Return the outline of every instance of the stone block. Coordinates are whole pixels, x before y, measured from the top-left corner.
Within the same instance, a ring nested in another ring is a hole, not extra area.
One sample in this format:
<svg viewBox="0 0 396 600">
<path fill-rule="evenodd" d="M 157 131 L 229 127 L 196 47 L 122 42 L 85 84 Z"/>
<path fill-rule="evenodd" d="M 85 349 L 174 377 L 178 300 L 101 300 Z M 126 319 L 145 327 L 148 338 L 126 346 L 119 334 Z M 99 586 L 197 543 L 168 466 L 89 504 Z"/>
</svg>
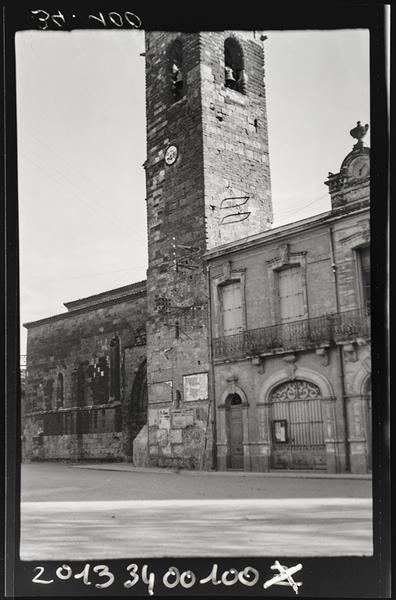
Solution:
<svg viewBox="0 0 396 600">
<path fill-rule="evenodd" d="M 182 430 L 180 429 L 174 429 L 170 431 L 169 435 L 169 439 L 172 444 L 182 444 Z"/>
<path fill-rule="evenodd" d="M 159 446 L 162 447 L 166 446 L 168 443 L 168 430 L 162 429 L 158 429 L 156 435 L 157 441 Z"/>
</svg>

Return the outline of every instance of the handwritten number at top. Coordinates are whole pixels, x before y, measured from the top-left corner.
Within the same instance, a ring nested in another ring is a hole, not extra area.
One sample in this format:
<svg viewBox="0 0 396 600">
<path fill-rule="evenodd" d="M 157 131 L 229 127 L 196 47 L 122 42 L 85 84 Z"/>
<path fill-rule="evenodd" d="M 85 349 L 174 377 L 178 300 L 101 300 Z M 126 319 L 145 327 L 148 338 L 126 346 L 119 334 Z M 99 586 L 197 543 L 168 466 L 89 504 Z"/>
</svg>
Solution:
<svg viewBox="0 0 396 600">
<path fill-rule="evenodd" d="M 38 16 L 39 23 L 42 25 L 40 29 L 44 30 L 48 28 L 48 20 L 50 16 L 51 15 L 47 12 L 43 10 L 39 9 L 40 10 L 35 10 L 31 11 L 33 15 L 39 15 L 40 12 L 43 16 Z"/>
<path fill-rule="evenodd" d="M 112 24 L 119 28 L 124 26 L 124 19 L 127 24 L 134 28 L 140 28 L 142 24 L 141 20 L 138 16 L 131 12 L 127 10 L 124 14 L 124 18 L 121 14 L 113 11 L 108 13 L 107 17 Z M 98 12 L 98 16 L 90 14 L 88 18 L 92 19 L 100 23 L 101 23 L 105 28 L 108 24 L 102 12 Z"/>
<path fill-rule="evenodd" d="M 140 28 L 142 24 L 141 19 L 135 14 L 129 11 L 124 12 L 123 14 L 113 11 L 111 11 L 105 15 L 101 12 L 95 14 L 89 14 L 87 18 L 96 24 L 100 24 L 104 27 L 113 26 L 120 28 L 127 26 L 134 28 Z M 62 28 L 66 23 L 65 17 L 60 10 L 53 14 L 50 13 L 43 9 L 31 10 L 31 14 L 37 17 L 38 21 L 38 26 L 40 30 L 47 30 L 52 21 L 57 27 Z"/>
<path fill-rule="evenodd" d="M 58 10 L 57 14 L 53 14 L 51 17 L 53 22 L 59 27 L 63 27 L 61 26 L 65 24 L 65 21 L 66 23 L 64 15 Z"/>
<path fill-rule="evenodd" d="M 38 10 L 33 10 L 31 11 L 33 15 L 37 15 L 41 30 L 46 30 L 48 27 L 48 22 L 51 17 L 52 22 L 56 24 L 60 29 L 64 25 L 66 21 L 64 15 L 59 11 L 55 14 L 50 15 L 47 11 L 40 9 Z"/>
</svg>

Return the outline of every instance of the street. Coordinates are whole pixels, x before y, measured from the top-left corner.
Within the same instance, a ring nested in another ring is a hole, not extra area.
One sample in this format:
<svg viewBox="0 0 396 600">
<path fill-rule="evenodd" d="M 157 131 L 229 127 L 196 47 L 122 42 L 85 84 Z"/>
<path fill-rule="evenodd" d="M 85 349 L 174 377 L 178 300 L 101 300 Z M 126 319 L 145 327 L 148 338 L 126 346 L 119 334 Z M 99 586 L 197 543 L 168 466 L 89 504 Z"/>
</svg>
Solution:
<svg viewBox="0 0 396 600">
<path fill-rule="evenodd" d="M 35 463 L 22 466 L 21 517 L 21 556 L 22 560 L 125 558 L 180 556 L 317 556 L 368 555 L 372 553 L 371 481 L 367 479 L 313 477 L 236 473 L 186 473 L 137 471 L 126 465 L 76 465 Z"/>
</svg>

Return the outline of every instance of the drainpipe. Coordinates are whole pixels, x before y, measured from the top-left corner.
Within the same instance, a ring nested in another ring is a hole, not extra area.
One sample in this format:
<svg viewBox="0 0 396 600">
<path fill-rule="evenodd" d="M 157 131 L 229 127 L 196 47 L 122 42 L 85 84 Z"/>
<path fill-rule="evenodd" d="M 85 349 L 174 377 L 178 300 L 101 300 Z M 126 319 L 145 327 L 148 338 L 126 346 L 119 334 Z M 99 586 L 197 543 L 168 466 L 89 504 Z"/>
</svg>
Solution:
<svg viewBox="0 0 396 600">
<path fill-rule="evenodd" d="M 217 436 L 216 413 L 215 388 L 214 368 L 213 357 L 213 346 L 212 342 L 213 338 L 212 315 L 212 302 L 211 287 L 210 268 L 210 264 L 207 264 L 206 272 L 207 276 L 208 302 L 208 324 L 209 338 L 208 343 L 209 365 L 210 375 L 209 379 L 210 387 L 210 397 L 208 405 L 208 423 L 209 425 L 210 409 L 211 405 L 213 406 L 212 417 L 212 469 L 217 471 Z"/>
<path fill-rule="evenodd" d="M 345 376 L 344 370 L 342 346 L 339 343 L 338 348 L 338 357 L 340 378 L 342 397 L 342 408 L 344 423 L 344 440 L 346 452 L 345 459 L 346 459 L 345 468 L 347 472 L 350 472 L 350 451 L 348 437 L 349 430 L 348 423 L 348 419 L 346 401 Z M 329 226 L 330 247 L 331 257 L 331 265 L 333 274 L 337 314 L 341 313 L 340 312 L 339 290 L 338 283 L 337 265 L 335 261 L 333 226 Z"/>
</svg>

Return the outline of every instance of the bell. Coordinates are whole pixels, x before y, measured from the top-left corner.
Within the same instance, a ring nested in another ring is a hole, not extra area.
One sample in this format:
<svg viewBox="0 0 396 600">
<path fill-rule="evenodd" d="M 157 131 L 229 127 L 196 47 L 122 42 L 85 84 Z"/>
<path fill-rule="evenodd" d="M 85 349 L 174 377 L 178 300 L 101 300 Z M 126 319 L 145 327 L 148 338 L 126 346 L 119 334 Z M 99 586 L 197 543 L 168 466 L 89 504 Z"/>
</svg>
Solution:
<svg viewBox="0 0 396 600">
<path fill-rule="evenodd" d="M 236 83 L 236 82 L 233 71 L 231 67 L 225 67 L 225 84 L 227 87 L 234 88 Z"/>
<path fill-rule="evenodd" d="M 176 101 L 180 100 L 183 94 L 183 80 L 181 70 L 174 66 L 173 64 L 173 78 L 172 76 L 173 89 L 174 97 Z"/>
</svg>

